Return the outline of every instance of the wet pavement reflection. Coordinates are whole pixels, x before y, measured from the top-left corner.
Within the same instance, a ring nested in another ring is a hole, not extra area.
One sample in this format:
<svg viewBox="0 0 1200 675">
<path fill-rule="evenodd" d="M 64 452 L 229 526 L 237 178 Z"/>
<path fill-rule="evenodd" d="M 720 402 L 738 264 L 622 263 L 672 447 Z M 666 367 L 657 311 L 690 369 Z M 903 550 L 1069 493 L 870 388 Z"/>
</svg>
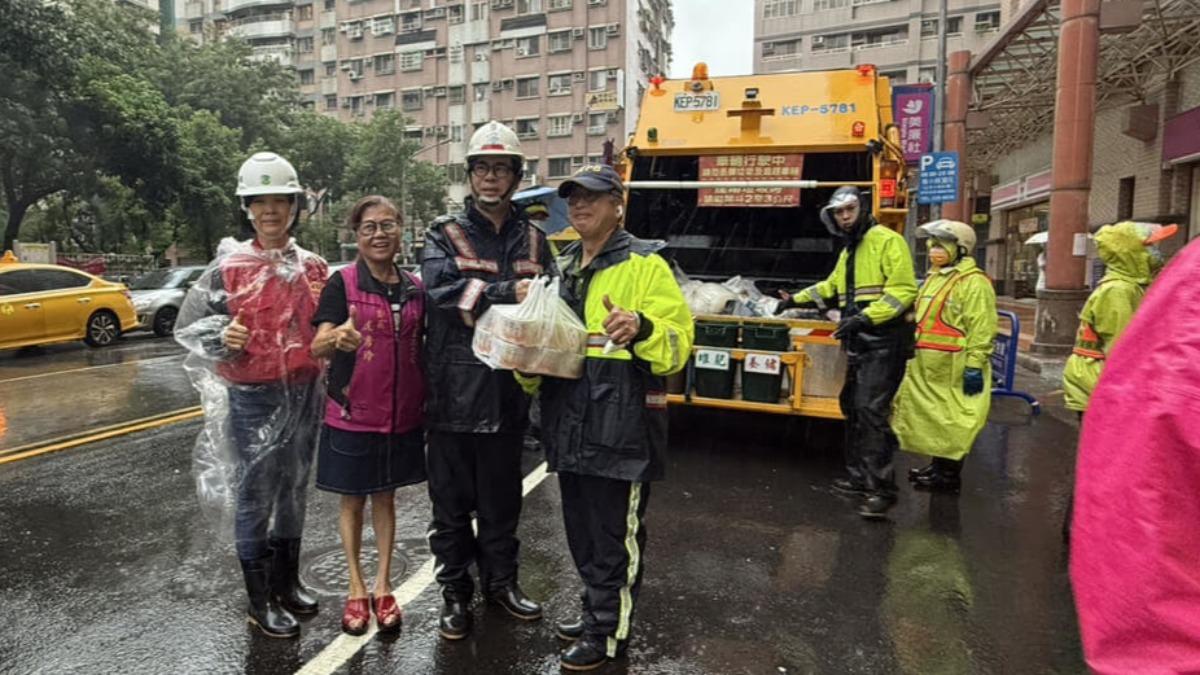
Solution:
<svg viewBox="0 0 1200 675">
<path fill-rule="evenodd" d="M 656 488 L 647 516 L 646 576 L 628 660 L 608 665 L 600 673 L 1084 673 L 1059 531 L 1071 474 L 1075 429 L 1050 415 L 1029 421 L 1018 410 L 997 406 L 1001 423 L 990 424 L 967 463 L 961 497 L 931 496 L 904 488 L 890 522 L 865 522 L 853 513 L 853 503 L 826 488 L 841 465 L 838 424 L 691 411 L 674 414 L 669 480 Z M 292 672 L 318 655 L 339 635 L 342 571 L 335 496 L 313 491 L 306 531 L 303 574 L 321 592 L 322 608 L 297 641 L 273 640 L 254 634 L 243 624 L 241 584 L 232 550 L 198 514 L 189 470 L 191 445 L 199 425 L 190 423 L 22 462 L 0 468 L 0 549 L 6 552 L 0 574 L 5 619 L 0 630 L 0 668 L 5 672 Z M 337 673 L 559 673 L 551 622 L 577 613 L 579 587 L 565 544 L 556 479 L 552 475 L 527 496 L 521 528 L 523 586 L 531 596 L 545 600 L 546 620 L 528 625 L 477 602 L 475 632 L 461 643 L 446 643 L 436 636 L 437 590 L 428 587 L 407 607 L 401 635 L 370 640 Z M 402 563 L 401 582 L 429 559 L 424 539 L 430 505 L 419 485 L 397 493 L 397 554 Z M 527 472 L 541 460 L 532 449 L 524 457 Z M 899 475 L 919 461 L 905 455 L 898 464 Z"/>
</svg>

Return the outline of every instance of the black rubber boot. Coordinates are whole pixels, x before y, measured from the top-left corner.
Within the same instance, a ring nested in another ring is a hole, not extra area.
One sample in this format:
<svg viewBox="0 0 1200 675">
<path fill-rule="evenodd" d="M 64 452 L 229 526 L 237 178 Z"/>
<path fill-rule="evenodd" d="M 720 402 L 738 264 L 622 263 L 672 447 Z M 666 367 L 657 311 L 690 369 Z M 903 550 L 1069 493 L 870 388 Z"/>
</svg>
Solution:
<svg viewBox="0 0 1200 675">
<path fill-rule="evenodd" d="M 868 495 L 869 491 L 865 484 L 850 477 L 842 477 L 834 480 L 831 484 L 832 489 L 839 493 L 851 495 Z"/>
<path fill-rule="evenodd" d="M 562 655 L 560 659 L 560 664 L 563 669 L 574 671 L 589 671 L 600 667 L 607 662 L 606 645 L 602 639 L 589 636 L 584 636 L 575 641 Z"/>
<path fill-rule="evenodd" d="M 439 618 L 439 635 L 448 640 L 460 640 L 466 637 L 470 632 L 472 624 L 472 618 L 469 608 L 470 598 L 458 596 L 444 591 L 443 595 L 444 601 Z"/>
<path fill-rule="evenodd" d="M 272 596 L 270 588 L 270 572 L 271 556 L 260 558 L 240 561 L 242 567 L 249 603 L 247 614 L 247 621 L 256 626 L 267 636 L 277 638 L 294 638 L 299 636 L 300 628 L 294 616 L 285 608 L 278 605 Z"/>
<path fill-rule="evenodd" d="M 907 474 L 910 481 L 915 481 L 921 477 L 929 475 L 935 471 L 935 463 L 931 462 L 931 463 L 921 468 L 910 469 Z"/>
<path fill-rule="evenodd" d="M 929 474 L 919 477 L 913 481 L 914 489 L 933 492 L 950 493 L 959 493 L 961 486 L 960 478 L 962 461 L 942 458 L 934 458 L 932 466 L 934 470 Z"/>
<path fill-rule="evenodd" d="M 584 634 L 584 626 L 582 618 L 577 618 L 573 620 L 558 622 L 555 627 L 555 634 L 561 639 L 568 641 L 578 640 Z"/>
<path fill-rule="evenodd" d="M 299 582 L 299 565 L 300 539 L 273 539 L 269 541 L 272 551 L 271 588 L 275 601 L 295 614 L 315 614 L 318 610 L 318 600 Z"/>
<path fill-rule="evenodd" d="M 878 492 L 870 495 L 864 499 L 858 510 L 860 516 L 867 519 L 883 519 L 887 517 L 887 513 L 895 504 L 897 500 L 896 495 L 882 492 Z"/>
<path fill-rule="evenodd" d="M 507 586 L 488 592 L 488 601 L 501 606 L 510 614 L 519 619 L 527 621 L 539 620 L 542 616 L 542 608 L 540 604 L 528 598 L 522 591 L 517 583 L 513 582 Z"/>
</svg>

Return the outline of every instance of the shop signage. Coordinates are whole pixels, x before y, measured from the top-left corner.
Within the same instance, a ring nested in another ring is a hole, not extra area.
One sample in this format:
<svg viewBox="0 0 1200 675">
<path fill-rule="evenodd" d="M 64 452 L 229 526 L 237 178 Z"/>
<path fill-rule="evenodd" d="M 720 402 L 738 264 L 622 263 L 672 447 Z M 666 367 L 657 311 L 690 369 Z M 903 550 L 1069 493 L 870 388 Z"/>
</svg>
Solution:
<svg viewBox="0 0 1200 675">
<path fill-rule="evenodd" d="M 1200 106 L 1170 118 L 1164 123 L 1163 146 L 1163 161 L 1169 163 L 1180 163 L 1200 161 Z"/>
<path fill-rule="evenodd" d="M 893 109 L 906 162 L 913 164 L 917 163 L 923 155 L 931 150 L 934 95 L 932 83 L 901 85 L 893 87 Z"/>
</svg>

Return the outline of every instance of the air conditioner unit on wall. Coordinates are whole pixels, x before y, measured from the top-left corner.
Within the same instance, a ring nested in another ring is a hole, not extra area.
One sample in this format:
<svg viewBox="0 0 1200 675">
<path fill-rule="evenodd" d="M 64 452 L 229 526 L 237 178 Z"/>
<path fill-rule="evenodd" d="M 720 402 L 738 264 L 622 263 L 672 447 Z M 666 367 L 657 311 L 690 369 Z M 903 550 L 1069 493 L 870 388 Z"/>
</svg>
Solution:
<svg viewBox="0 0 1200 675">
<path fill-rule="evenodd" d="M 607 4 L 607 0 L 588 0 L 588 6 L 603 6 Z"/>
<path fill-rule="evenodd" d="M 811 39 L 813 45 L 823 45 L 826 39 L 822 36 L 815 36 Z"/>
<path fill-rule="evenodd" d="M 586 81 L 586 73 L 581 71 L 572 73 L 572 82 L 578 83 Z"/>
<path fill-rule="evenodd" d="M 491 87 L 493 91 L 500 91 L 504 88 L 502 81 L 495 81 L 491 83 Z"/>
<path fill-rule="evenodd" d="M 585 34 L 585 28 L 572 28 L 571 33 L 572 37 L 576 39 L 580 39 L 584 38 Z"/>
<path fill-rule="evenodd" d="M 617 36 L 620 32 L 620 28 L 619 24 L 611 24 L 606 27 L 606 34 L 609 36 Z"/>
<path fill-rule="evenodd" d="M 533 55 L 533 54 L 529 47 L 525 45 L 521 45 L 516 48 L 515 52 L 516 56 L 521 57 L 525 57 Z"/>
<path fill-rule="evenodd" d="M 619 73 L 619 69 L 608 69 L 606 76 L 608 80 L 617 80 Z"/>
<path fill-rule="evenodd" d="M 572 118 L 573 124 L 581 124 L 584 119 L 584 115 L 581 113 L 575 113 Z"/>
</svg>

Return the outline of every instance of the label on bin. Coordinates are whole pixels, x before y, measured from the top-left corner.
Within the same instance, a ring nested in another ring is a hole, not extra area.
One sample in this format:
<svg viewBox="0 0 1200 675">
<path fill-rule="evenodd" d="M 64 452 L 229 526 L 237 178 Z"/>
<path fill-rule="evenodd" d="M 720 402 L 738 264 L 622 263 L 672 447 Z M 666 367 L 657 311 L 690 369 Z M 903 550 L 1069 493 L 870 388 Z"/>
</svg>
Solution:
<svg viewBox="0 0 1200 675">
<path fill-rule="evenodd" d="M 747 353 L 744 362 L 744 372 L 771 375 L 779 375 L 781 372 L 781 363 L 780 359 L 777 355 L 769 354 L 761 354 Z"/>
<path fill-rule="evenodd" d="M 705 349 L 698 349 L 695 354 L 695 367 L 704 369 L 726 371 L 730 370 L 730 356 L 729 352 L 723 350 Z"/>
</svg>

